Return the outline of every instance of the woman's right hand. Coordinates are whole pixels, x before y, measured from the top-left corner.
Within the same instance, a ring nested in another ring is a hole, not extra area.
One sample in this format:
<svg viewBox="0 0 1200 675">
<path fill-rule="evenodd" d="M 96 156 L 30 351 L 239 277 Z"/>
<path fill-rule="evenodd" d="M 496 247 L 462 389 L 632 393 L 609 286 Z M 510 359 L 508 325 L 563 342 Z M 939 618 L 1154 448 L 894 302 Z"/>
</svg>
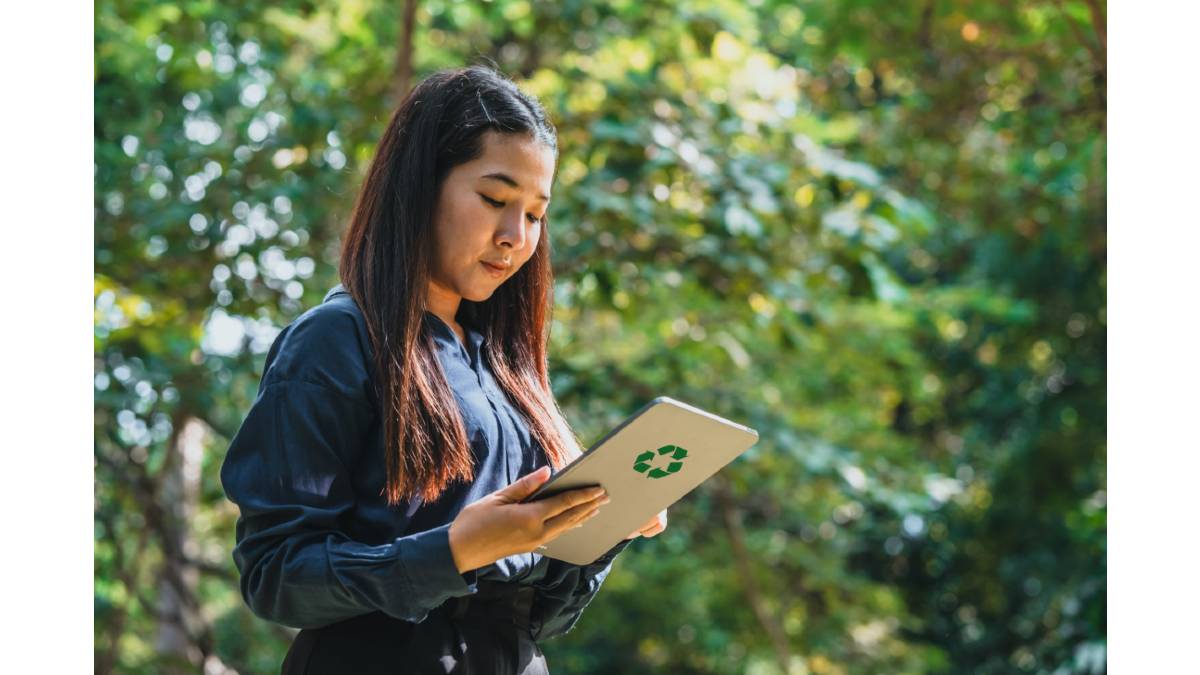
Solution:
<svg viewBox="0 0 1200 675">
<path fill-rule="evenodd" d="M 456 567 L 460 573 L 479 568 L 508 556 L 532 551 L 597 514 L 600 505 L 608 503 L 607 493 L 600 487 L 579 488 L 563 492 L 548 498 L 524 504 L 520 503 L 550 477 L 549 467 L 544 466 L 462 509 L 449 527 L 449 541 Z"/>
</svg>

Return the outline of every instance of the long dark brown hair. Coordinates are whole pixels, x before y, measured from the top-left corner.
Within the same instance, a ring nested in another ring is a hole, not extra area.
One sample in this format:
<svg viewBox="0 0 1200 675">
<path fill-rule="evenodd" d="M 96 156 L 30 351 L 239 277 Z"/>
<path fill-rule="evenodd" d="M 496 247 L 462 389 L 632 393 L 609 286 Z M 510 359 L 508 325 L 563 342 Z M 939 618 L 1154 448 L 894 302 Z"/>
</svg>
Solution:
<svg viewBox="0 0 1200 675">
<path fill-rule="evenodd" d="M 381 404 L 387 472 L 386 497 L 391 506 L 418 495 L 426 503 L 433 502 L 453 480 L 474 480 L 472 456 L 462 418 L 435 354 L 433 342 L 423 320 L 435 253 L 435 208 L 442 185 L 452 168 L 481 156 L 485 131 L 527 135 L 551 148 L 557 161 L 557 134 L 538 101 L 487 65 L 435 72 L 413 89 L 397 107 L 384 133 L 359 194 L 343 244 L 339 273 L 343 285 L 365 315 L 375 358 L 376 391 Z M 456 319 L 477 328 L 487 338 L 484 355 L 498 383 L 528 423 L 532 437 L 543 447 L 553 466 L 560 468 L 581 453 L 579 442 L 552 395 L 547 372 L 547 347 L 553 300 L 553 279 L 547 218 L 543 216 L 538 246 L 528 261 L 484 302 L 461 301 Z"/>
</svg>

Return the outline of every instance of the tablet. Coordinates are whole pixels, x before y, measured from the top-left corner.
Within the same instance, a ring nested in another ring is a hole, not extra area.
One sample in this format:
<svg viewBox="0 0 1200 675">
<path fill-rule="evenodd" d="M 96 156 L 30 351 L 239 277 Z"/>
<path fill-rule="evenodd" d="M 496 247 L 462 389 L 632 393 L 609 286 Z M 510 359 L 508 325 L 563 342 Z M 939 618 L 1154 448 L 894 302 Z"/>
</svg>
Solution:
<svg viewBox="0 0 1200 675">
<path fill-rule="evenodd" d="M 751 447 L 758 439 L 757 431 L 669 397 L 659 396 L 629 417 L 579 457 L 557 472 L 523 502 L 537 501 L 568 490 L 598 485 L 606 489 L 611 501 L 600 508 L 599 514 L 577 528 L 569 530 L 536 550 L 539 554 L 577 565 L 589 564 Z"/>
</svg>

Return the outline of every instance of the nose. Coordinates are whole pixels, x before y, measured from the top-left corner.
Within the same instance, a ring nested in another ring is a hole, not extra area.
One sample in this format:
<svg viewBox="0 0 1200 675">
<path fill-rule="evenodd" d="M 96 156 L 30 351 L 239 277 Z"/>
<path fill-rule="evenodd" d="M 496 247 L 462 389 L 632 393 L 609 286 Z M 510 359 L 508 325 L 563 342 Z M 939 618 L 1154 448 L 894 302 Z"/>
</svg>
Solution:
<svg viewBox="0 0 1200 675">
<path fill-rule="evenodd" d="M 514 250 L 520 250 L 525 246 L 526 234 L 523 211 L 518 209 L 510 209 L 504 212 L 496 237 L 496 241 L 498 245 L 506 244 Z"/>
</svg>

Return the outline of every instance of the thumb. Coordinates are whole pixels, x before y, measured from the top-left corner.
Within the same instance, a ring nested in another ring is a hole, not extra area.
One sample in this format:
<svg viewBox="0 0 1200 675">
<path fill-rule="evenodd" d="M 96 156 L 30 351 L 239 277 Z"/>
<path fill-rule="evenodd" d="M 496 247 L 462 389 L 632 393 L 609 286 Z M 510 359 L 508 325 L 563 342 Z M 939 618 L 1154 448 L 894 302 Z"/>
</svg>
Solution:
<svg viewBox="0 0 1200 675">
<path fill-rule="evenodd" d="M 529 496 L 543 483 L 549 478 L 550 471 L 548 466 L 544 466 L 521 477 L 513 483 L 498 491 L 498 494 L 515 501 L 519 501 Z"/>
</svg>

